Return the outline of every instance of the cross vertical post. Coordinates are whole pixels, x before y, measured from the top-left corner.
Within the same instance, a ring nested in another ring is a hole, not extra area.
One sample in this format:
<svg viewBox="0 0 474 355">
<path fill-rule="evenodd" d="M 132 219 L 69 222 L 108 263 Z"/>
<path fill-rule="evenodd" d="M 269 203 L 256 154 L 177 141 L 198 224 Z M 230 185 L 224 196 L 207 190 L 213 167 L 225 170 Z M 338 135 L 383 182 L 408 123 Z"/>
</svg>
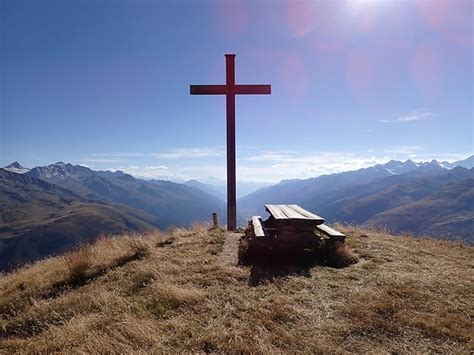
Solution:
<svg viewBox="0 0 474 355">
<path fill-rule="evenodd" d="M 227 142 L 227 229 L 230 231 L 235 231 L 237 226 L 236 210 L 236 155 L 235 132 L 235 95 L 250 94 L 263 94 L 267 95 L 271 94 L 271 85 L 235 85 L 235 54 L 226 54 L 226 85 L 190 85 L 190 95 L 226 95 L 226 112 L 227 120 L 226 124 Z"/>
<path fill-rule="evenodd" d="M 230 232 L 236 230 L 236 164 L 235 131 L 235 95 L 234 91 L 235 83 L 235 54 L 226 54 L 226 86 L 228 91 L 226 96 L 227 132 L 227 202 L 227 227 Z"/>
</svg>

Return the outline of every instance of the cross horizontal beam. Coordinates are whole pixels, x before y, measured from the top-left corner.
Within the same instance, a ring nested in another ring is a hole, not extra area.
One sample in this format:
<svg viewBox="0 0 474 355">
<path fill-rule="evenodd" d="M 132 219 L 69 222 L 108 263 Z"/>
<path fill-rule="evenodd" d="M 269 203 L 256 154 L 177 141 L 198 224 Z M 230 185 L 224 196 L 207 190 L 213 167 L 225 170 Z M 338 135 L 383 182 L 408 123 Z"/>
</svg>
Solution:
<svg viewBox="0 0 474 355">
<path fill-rule="evenodd" d="M 230 90 L 228 91 L 228 85 L 190 85 L 190 95 L 220 95 L 235 94 L 239 95 L 246 94 L 264 94 L 268 95 L 271 94 L 271 85 L 238 85 L 230 86 Z"/>
<path fill-rule="evenodd" d="M 235 85 L 234 89 L 234 93 L 237 94 L 263 94 L 270 95 L 271 93 L 271 85 Z"/>
<path fill-rule="evenodd" d="M 193 95 L 226 95 L 227 93 L 227 86 L 225 85 L 191 85 L 190 88 L 190 94 Z"/>
</svg>

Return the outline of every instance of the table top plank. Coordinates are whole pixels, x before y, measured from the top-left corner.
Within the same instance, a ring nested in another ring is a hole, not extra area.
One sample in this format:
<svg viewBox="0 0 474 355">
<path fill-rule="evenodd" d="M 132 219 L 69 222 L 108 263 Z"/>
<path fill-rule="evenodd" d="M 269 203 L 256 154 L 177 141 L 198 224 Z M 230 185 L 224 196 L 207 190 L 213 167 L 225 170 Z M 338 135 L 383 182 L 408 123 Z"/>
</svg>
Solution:
<svg viewBox="0 0 474 355">
<path fill-rule="evenodd" d="M 307 219 L 307 217 L 301 214 L 301 213 L 290 207 L 290 205 L 279 205 L 279 207 L 284 214 L 286 215 L 288 219 Z"/>
<path fill-rule="evenodd" d="M 265 205 L 266 210 L 276 219 L 288 219 L 286 215 L 283 213 L 279 207 L 279 205 Z"/>
<path fill-rule="evenodd" d="M 292 205 L 287 205 L 289 206 L 293 209 L 309 219 L 320 220 L 324 221 L 324 218 L 315 214 L 311 213 L 311 212 L 304 209 L 298 205 L 294 204 Z"/>
<path fill-rule="evenodd" d="M 266 210 L 277 220 L 293 220 L 313 222 L 324 223 L 324 219 L 323 218 L 308 211 L 297 205 L 265 205 Z"/>
</svg>

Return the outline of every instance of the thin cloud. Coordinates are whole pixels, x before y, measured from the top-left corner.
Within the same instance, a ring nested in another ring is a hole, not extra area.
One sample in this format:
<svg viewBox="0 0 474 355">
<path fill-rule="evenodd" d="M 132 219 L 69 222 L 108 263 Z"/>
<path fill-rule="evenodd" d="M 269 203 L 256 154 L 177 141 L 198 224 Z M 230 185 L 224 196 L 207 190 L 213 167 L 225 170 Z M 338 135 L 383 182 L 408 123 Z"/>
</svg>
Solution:
<svg viewBox="0 0 474 355">
<path fill-rule="evenodd" d="M 131 165 L 129 166 L 120 166 L 108 169 L 108 170 L 113 171 L 117 171 L 119 170 L 137 177 L 149 179 L 158 178 L 165 178 L 168 180 L 178 180 L 182 179 L 182 176 L 178 174 L 173 171 L 168 167 L 163 165 L 155 166 L 143 166 Z"/>
<path fill-rule="evenodd" d="M 102 158 L 86 158 L 76 161 L 81 165 L 85 165 L 88 163 L 119 163 L 122 161 L 118 159 Z M 85 164 L 80 164 L 82 163 L 87 163 Z"/>
<path fill-rule="evenodd" d="M 285 151 L 268 151 L 253 156 L 249 156 L 238 160 L 240 161 L 247 162 L 270 162 L 283 164 L 302 163 L 311 163 L 316 164 L 325 163 L 333 159 L 339 159 L 342 157 L 347 157 L 349 160 L 353 155 L 352 153 L 342 152 L 307 152 Z"/>
<path fill-rule="evenodd" d="M 425 149 L 424 148 L 420 146 L 397 146 L 399 147 L 395 147 L 388 149 L 382 150 L 386 153 L 401 155 L 405 155 L 416 154 L 421 150 Z"/>
<path fill-rule="evenodd" d="M 97 157 L 144 157 L 149 157 L 153 156 L 153 153 L 142 153 L 124 152 L 116 152 L 112 153 L 94 153 L 90 156 Z"/>
<path fill-rule="evenodd" d="M 253 182 L 277 182 L 287 179 L 304 179 L 326 174 L 355 170 L 386 162 L 392 159 L 403 160 L 414 158 L 420 159 L 427 151 L 426 147 L 411 145 L 402 145 L 381 149 L 375 149 L 359 154 L 353 152 L 335 151 L 302 151 L 280 150 L 249 151 L 240 158 L 237 167 L 237 176 L 238 180 Z M 210 176 L 225 179 L 226 171 L 224 160 L 216 157 L 226 156 L 224 147 L 202 148 L 179 148 L 160 152 L 162 161 L 155 164 L 144 161 L 142 166 L 138 160 L 131 159 L 131 164 L 115 165 L 115 170 L 121 170 L 138 177 L 150 178 L 175 181 L 183 181 L 193 179 L 205 179 Z M 154 157 L 159 153 L 147 154 L 147 157 Z M 185 159 L 190 157 L 197 158 L 201 157 L 204 159 Z M 446 160 L 455 160 L 450 155 Z"/>
<path fill-rule="evenodd" d="M 416 158 L 423 161 L 430 161 L 434 159 L 440 161 L 447 161 L 452 163 L 453 162 L 466 159 L 472 156 L 472 152 L 466 152 L 464 153 L 435 153 L 431 154 L 427 153 L 419 154 L 416 155 Z"/>
<path fill-rule="evenodd" d="M 401 123 L 412 122 L 416 121 L 427 120 L 434 116 L 438 115 L 437 114 L 428 109 L 418 109 L 413 111 L 408 114 L 397 117 L 399 118 L 388 120 L 381 120 L 378 122 L 385 123 Z"/>
<path fill-rule="evenodd" d="M 225 156 L 225 151 L 224 147 L 197 147 L 193 148 L 177 148 L 159 152 L 146 153 L 142 152 L 124 152 L 102 153 L 95 153 L 91 155 L 100 159 L 105 158 L 131 158 L 129 157 L 137 158 L 141 157 L 143 158 L 150 157 L 160 159 L 169 159 L 192 158 L 219 157 Z"/>
<path fill-rule="evenodd" d="M 160 166 L 147 166 L 143 168 L 146 170 L 166 170 L 170 169 L 168 167 L 163 165 L 158 165 Z"/>
<path fill-rule="evenodd" d="M 259 159 L 243 160 L 237 165 L 237 180 L 252 182 L 277 182 L 287 179 L 305 179 L 325 174 L 329 174 L 355 170 L 385 163 L 392 159 L 405 160 L 409 158 L 426 161 L 432 159 L 452 161 L 464 159 L 467 154 L 441 154 L 427 155 L 423 154 L 426 149 L 416 146 L 400 146 L 379 153 L 393 153 L 389 155 L 377 156 L 373 154 L 359 154 L 344 152 L 327 152 L 315 153 L 295 152 L 290 159 L 287 154 L 282 157 L 282 161 L 263 161 Z M 134 165 L 126 166 L 119 166 L 112 170 L 120 170 L 138 177 L 159 179 L 175 181 L 183 181 L 193 179 L 203 180 L 210 176 L 225 179 L 226 175 L 225 164 L 212 161 L 208 164 L 201 164 L 197 163 L 190 165 L 185 164 L 176 166 L 171 165 L 143 166 Z"/>
<path fill-rule="evenodd" d="M 286 152 L 280 152 L 274 151 L 276 152 L 263 152 L 263 153 L 247 157 L 238 160 L 245 161 L 253 161 L 257 162 L 264 161 L 284 161 L 291 160 L 294 158 L 295 154 Z"/>
<path fill-rule="evenodd" d="M 225 150 L 222 148 L 181 148 L 177 149 L 171 150 L 167 152 L 157 153 L 153 155 L 155 158 L 166 159 L 196 158 L 217 157 L 221 157 L 225 155 Z"/>
</svg>

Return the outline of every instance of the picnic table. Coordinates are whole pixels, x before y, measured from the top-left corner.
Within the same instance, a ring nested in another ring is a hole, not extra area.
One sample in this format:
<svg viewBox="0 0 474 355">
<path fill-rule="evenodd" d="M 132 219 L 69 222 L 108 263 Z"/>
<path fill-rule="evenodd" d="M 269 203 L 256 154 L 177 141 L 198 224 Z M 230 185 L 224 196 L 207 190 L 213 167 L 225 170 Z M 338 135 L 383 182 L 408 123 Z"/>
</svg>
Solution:
<svg viewBox="0 0 474 355">
<path fill-rule="evenodd" d="M 239 259 L 249 259 L 249 257 L 258 259 L 261 256 L 270 257 L 271 255 L 279 257 L 287 254 L 302 255 L 308 251 L 311 253 L 317 253 L 323 250 L 333 249 L 337 243 L 344 243 L 346 237 L 344 234 L 332 228 L 325 224 L 325 219 L 295 204 L 268 204 L 264 206 L 270 216 L 266 220 L 262 220 L 262 216 L 253 216 L 249 222 L 249 225 L 244 236 L 241 241 L 241 247 L 239 253 Z"/>
<path fill-rule="evenodd" d="M 302 233 L 310 231 L 313 232 L 320 233 L 329 238 L 341 239 L 345 240 L 345 235 L 324 224 L 325 219 L 311 212 L 306 210 L 300 206 L 295 204 L 286 205 L 282 204 L 276 205 L 268 204 L 264 206 L 266 210 L 270 215 L 270 217 L 267 221 L 263 222 L 261 216 L 252 216 L 252 226 L 254 231 L 255 237 L 264 237 L 269 235 L 273 232 L 292 232 L 296 234 L 299 232 Z"/>
</svg>

